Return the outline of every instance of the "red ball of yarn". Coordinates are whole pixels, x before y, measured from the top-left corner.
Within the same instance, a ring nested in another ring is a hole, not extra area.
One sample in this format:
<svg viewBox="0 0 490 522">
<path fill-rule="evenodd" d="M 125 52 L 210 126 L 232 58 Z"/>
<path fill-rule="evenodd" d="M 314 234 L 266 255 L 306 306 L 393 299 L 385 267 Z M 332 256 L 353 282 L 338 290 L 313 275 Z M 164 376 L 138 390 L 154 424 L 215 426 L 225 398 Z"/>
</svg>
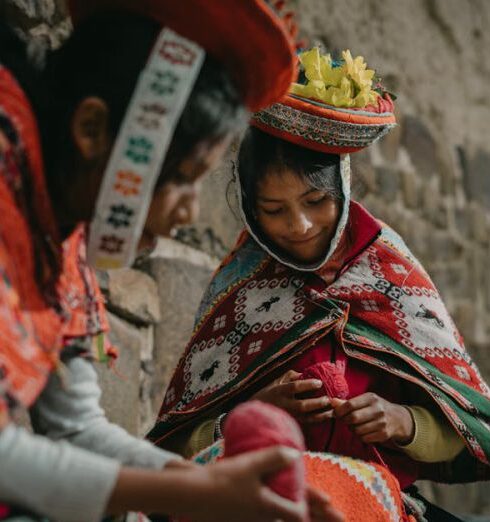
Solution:
<svg viewBox="0 0 490 522">
<path fill-rule="evenodd" d="M 341 362 L 337 363 L 327 362 L 319 362 L 305 369 L 300 378 L 304 380 L 309 379 L 314 379 L 321 380 L 323 384 L 323 389 L 321 388 L 313 395 L 320 396 L 318 397 L 325 395 L 331 398 L 347 399 L 349 395 L 349 387 L 345 377 L 345 365 Z"/>
<path fill-rule="evenodd" d="M 302 451 L 306 450 L 302 433 L 295 420 L 286 412 L 272 405 L 257 401 L 249 401 L 238 406 L 227 416 L 224 425 L 224 434 L 225 458 L 243 453 L 279 445 L 293 448 Z M 306 485 L 303 459 L 299 459 L 290 466 L 278 472 L 267 481 L 267 485 L 278 494 L 293 501 L 304 501 L 306 492 Z"/>
</svg>

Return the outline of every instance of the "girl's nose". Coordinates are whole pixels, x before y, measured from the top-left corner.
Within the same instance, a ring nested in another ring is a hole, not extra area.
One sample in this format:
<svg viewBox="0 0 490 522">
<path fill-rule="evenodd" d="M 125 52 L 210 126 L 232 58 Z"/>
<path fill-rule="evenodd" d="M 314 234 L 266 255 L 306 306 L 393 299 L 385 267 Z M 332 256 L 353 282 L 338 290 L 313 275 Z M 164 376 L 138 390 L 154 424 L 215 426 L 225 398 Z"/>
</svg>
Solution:
<svg viewBox="0 0 490 522">
<path fill-rule="evenodd" d="M 292 216 L 291 215 L 289 226 L 292 233 L 296 235 L 303 235 L 307 233 L 310 228 L 311 230 L 312 224 L 308 217 L 303 213 L 298 213 Z"/>
</svg>

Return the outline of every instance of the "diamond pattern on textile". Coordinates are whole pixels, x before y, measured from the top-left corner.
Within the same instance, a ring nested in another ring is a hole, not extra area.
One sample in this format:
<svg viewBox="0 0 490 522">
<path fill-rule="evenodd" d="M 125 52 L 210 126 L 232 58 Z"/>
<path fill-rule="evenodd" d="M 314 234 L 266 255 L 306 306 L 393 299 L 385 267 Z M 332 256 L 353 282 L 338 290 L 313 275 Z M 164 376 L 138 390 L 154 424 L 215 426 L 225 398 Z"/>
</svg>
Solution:
<svg viewBox="0 0 490 522">
<path fill-rule="evenodd" d="M 216 331 L 225 327 L 226 323 L 226 316 L 224 315 L 222 316 L 220 316 L 215 319 L 213 330 Z"/>
<path fill-rule="evenodd" d="M 408 272 L 405 267 L 401 264 L 392 263 L 391 266 L 394 272 L 398 274 L 404 274 L 404 275 L 408 274 Z"/>
<path fill-rule="evenodd" d="M 260 351 L 262 347 L 262 342 L 263 341 L 259 340 L 250 343 L 247 353 L 250 354 L 256 353 Z"/>
<path fill-rule="evenodd" d="M 167 391 L 165 399 L 165 403 L 168 404 L 174 401 L 176 397 L 174 388 L 171 388 Z"/>
<path fill-rule="evenodd" d="M 454 367 L 456 372 L 461 379 L 468 380 L 468 381 L 471 380 L 471 377 L 468 371 L 465 367 L 456 365 Z"/>
<path fill-rule="evenodd" d="M 375 300 L 371 299 L 367 300 L 362 300 L 361 303 L 364 309 L 370 311 L 379 311 L 379 308 Z"/>
</svg>

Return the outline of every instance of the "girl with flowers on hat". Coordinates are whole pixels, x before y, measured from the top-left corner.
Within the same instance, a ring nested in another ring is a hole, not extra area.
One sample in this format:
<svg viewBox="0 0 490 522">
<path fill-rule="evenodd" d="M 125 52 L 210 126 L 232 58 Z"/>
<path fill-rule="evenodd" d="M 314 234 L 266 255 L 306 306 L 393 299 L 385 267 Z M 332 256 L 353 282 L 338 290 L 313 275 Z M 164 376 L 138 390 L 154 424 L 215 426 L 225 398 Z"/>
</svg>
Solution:
<svg viewBox="0 0 490 522">
<path fill-rule="evenodd" d="M 433 283 L 399 236 L 350 197 L 350 155 L 385 135 L 395 124 L 391 97 L 374 78 L 361 56 L 354 59 L 347 50 L 337 62 L 315 48 L 300 55 L 302 78 L 279 103 L 256 113 L 241 145 L 237 164 L 239 204 L 246 227 L 230 255 L 221 263 L 202 301 L 193 335 L 173 377 L 151 438 L 162 446 L 176 447 L 190 455 L 219 438 L 228 412 L 239 402 L 257 398 L 285 409 L 301 423 L 308 450 L 348 456 L 379 464 L 392 473 L 405 490 L 421 477 L 448 482 L 474 481 L 490 476 L 490 391 L 469 355 Z M 353 496 L 340 491 L 338 497 L 330 490 L 334 504 L 354 519 L 369 520 L 350 510 L 356 503 Z M 430 506 L 426 518 L 452 517 Z M 326 484 L 334 474 L 330 468 L 324 473 Z"/>
<path fill-rule="evenodd" d="M 106 359 L 114 353 L 103 339 L 107 326 L 103 302 L 86 255 L 96 267 L 111 268 L 127 265 L 159 235 L 167 235 L 172 228 L 195 218 L 199 179 L 218 161 L 232 137 L 245 123 L 248 111 L 268 105 L 284 93 L 295 68 L 292 38 L 282 20 L 263 0 L 174 1 L 72 0 L 75 32 L 62 48 L 48 56 L 40 70 L 33 67 L 24 46 L 3 22 L 0 30 L 0 519 L 87 522 L 131 510 L 181 515 L 196 521 L 282 520 L 299 522 L 305 515 L 305 506 L 279 497 L 263 484 L 263 477 L 288 465 L 299 455 L 276 448 L 202 469 L 136 438 L 108 422 L 99 404 L 100 392 L 92 360 Z M 326 496 L 311 491 L 310 501 L 321 521 L 330 519 Z M 35 435 L 17 424 L 17 412 L 29 407 Z M 239 17 L 247 43 L 228 30 L 234 17 Z M 267 88 L 257 87 L 252 80 L 259 70 L 267 80 Z"/>
</svg>

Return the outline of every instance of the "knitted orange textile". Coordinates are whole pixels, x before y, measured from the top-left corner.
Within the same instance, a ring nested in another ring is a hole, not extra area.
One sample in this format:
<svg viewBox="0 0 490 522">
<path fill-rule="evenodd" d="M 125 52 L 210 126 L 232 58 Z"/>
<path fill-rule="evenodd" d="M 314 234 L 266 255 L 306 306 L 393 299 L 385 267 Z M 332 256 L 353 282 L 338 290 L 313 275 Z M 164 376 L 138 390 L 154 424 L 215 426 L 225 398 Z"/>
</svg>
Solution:
<svg viewBox="0 0 490 522">
<path fill-rule="evenodd" d="M 346 521 L 355 521 L 372 522 L 409 520 L 404 511 L 401 495 L 400 487 L 395 477 L 385 468 L 379 465 L 349 458 L 326 453 L 306 453 L 304 457 L 307 480 L 309 484 L 329 495 L 332 505 L 344 514 Z"/>
<path fill-rule="evenodd" d="M 221 62 L 229 71 L 243 95 L 244 102 L 250 110 L 255 111 L 267 106 L 281 98 L 288 90 L 291 82 L 296 78 L 297 66 L 294 37 L 296 33 L 296 27 L 289 12 L 281 16 L 277 12 L 283 4 L 279 2 L 275 11 L 265 0 L 192 0 L 180 1 L 144 0 L 69 0 L 69 5 L 75 24 L 94 13 L 109 9 L 118 10 L 129 10 L 152 18 L 198 44 L 209 54 Z"/>
<path fill-rule="evenodd" d="M 304 452 L 303 459 L 305 469 L 306 483 L 328 494 L 333 507 L 343 514 L 345 522 L 408 522 L 412 519 L 406 514 L 398 481 L 387 469 L 381 466 L 352 458 L 328 453 L 322 453 Z M 224 454 L 224 441 L 220 440 L 194 457 L 195 462 L 205 465 L 222 459 Z M 182 519 L 170 519 L 174 522 L 189 522 Z"/>
</svg>

